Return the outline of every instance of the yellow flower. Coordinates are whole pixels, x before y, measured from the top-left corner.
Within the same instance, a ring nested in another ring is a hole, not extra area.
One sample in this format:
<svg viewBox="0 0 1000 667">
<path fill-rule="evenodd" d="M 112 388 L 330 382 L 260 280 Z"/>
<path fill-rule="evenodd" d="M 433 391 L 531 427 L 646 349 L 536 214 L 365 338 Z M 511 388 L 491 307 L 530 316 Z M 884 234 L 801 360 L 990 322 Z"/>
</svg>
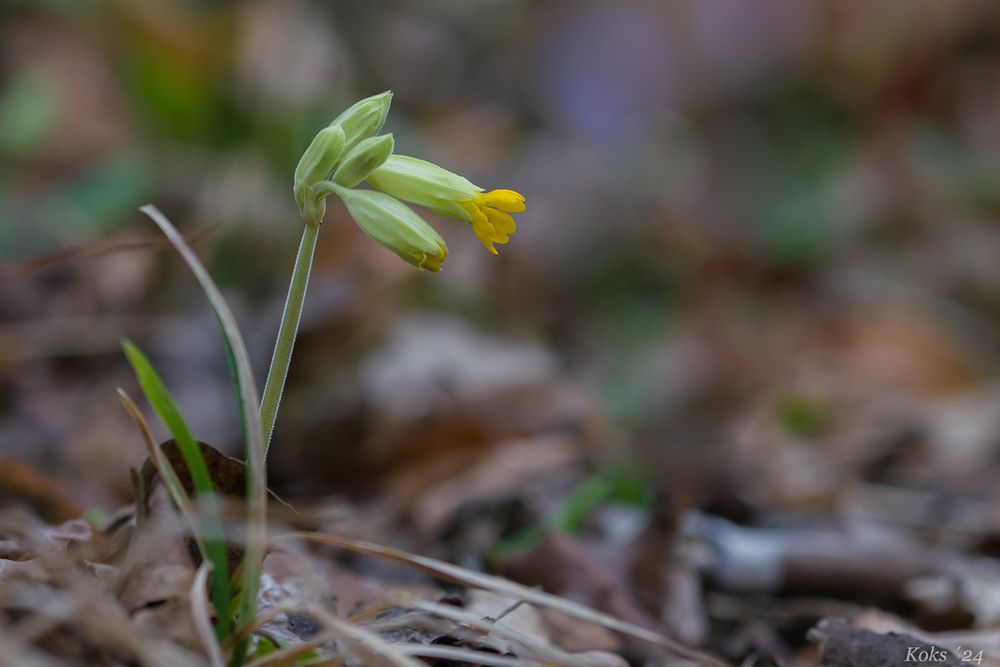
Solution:
<svg viewBox="0 0 1000 667">
<path fill-rule="evenodd" d="M 526 211 L 524 195 L 504 188 L 486 192 L 477 193 L 472 200 L 460 201 L 456 202 L 465 212 L 476 236 L 491 253 L 498 254 L 494 243 L 505 244 L 509 241 L 509 236 L 515 232 L 516 224 L 510 213 Z"/>
<path fill-rule="evenodd" d="M 368 176 L 368 180 L 375 188 L 400 199 L 421 205 L 443 215 L 468 222 L 479 240 L 492 254 L 499 254 L 494 244 L 505 244 L 516 229 L 516 223 L 510 213 L 525 212 L 525 197 L 512 190 L 501 189 L 486 191 L 460 176 L 429 162 L 408 156 L 392 155 Z"/>
</svg>

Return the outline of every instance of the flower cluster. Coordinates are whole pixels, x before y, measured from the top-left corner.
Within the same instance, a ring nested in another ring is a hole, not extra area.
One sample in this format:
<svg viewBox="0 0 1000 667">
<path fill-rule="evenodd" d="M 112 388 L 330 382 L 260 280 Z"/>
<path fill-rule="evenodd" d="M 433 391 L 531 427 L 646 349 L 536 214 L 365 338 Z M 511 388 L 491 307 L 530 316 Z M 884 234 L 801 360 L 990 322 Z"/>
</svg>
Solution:
<svg viewBox="0 0 1000 667">
<path fill-rule="evenodd" d="M 525 198 L 515 191 L 503 189 L 486 191 L 461 176 L 425 160 L 392 154 L 394 146 L 392 134 L 379 135 L 391 104 L 391 92 L 386 92 L 361 100 L 345 111 L 327 127 L 319 132 L 303 155 L 295 172 L 294 191 L 299 210 L 308 225 L 320 225 L 325 213 L 325 198 L 334 193 L 342 200 L 351 216 L 366 234 L 417 268 L 439 271 L 448 249 L 439 233 L 403 202 L 417 204 L 437 213 L 469 223 L 480 242 L 493 254 L 498 254 L 496 244 L 506 244 L 517 227 L 511 214 L 525 211 Z M 375 190 L 356 189 L 365 179 Z"/>
</svg>

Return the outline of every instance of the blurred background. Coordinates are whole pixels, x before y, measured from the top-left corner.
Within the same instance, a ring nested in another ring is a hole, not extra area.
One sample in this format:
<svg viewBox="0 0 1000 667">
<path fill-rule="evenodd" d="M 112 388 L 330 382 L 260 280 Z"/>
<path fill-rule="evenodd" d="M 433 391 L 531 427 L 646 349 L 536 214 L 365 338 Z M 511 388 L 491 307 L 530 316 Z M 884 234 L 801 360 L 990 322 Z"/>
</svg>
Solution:
<svg viewBox="0 0 1000 667">
<path fill-rule="evenodd" d="M 272 487 L 289 500 L 383 508 L 358 530 L 461 560 L 536 543 L 546 530 L 639 561 L 679 530 L 705 535 L 708 517 L 748 528 L 897 531 L 920 544 L 989 556 L 1000 546 L 996 497 L 1000 460 L 1000 5 L 985 1 L 865 0 L 563 0 L 119 1 L 7 0 L 0 8 L 0 401 L 0 494 L 30 503 L 51 520 L 82 511 L 109 512 L 132 499 L 128 467 L 142 464 L 144 448 L 113 390 L 139 395 L 118 343 L 127 336 L 151 354 L 197 436 L 235 455 L 240 449 L 239 421 L 212 315 L 190 274 L 136 207 L 154 202 L 190 239 L 231 301 L 263 380 L 302 223 L 291 195 L 291 171 L 314 133 L 356 99 L 391 88 L 395 96 L 388 122 L 398 152 L 431 159 L 486 188 L 515 188 L 528 198 L 517 232 L 496 258 L 486 253 L 463 223 L 427 216 L 450 244 L 443 274 L 420 273 L 362 235 L 339 204 L 330 204 L 270 461 Z M 712 560 L 719 588 L 782 586 L 730 581 Z M 957 601 L 935 616 L 957 624 Z M 640 561 L 629 576 L 651 576 Z"/>
</svg>

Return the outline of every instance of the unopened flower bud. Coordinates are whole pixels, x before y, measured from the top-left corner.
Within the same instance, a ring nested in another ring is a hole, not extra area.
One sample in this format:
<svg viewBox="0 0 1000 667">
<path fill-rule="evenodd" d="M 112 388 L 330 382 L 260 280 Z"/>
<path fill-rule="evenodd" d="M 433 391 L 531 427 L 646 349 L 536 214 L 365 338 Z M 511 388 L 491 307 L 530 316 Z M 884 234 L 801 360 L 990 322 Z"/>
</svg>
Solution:
<svg viewBox="0 0 1000 667">
<path fill-rule="evenodd" d="M 316 219 L 316 225 L 322 217 L 322 212 L 318 210 L 322 202 L 313 199 L 312 188 L 315 184 L 329 178 L 345 148 L 345 135 L 341 127 L 326 127 L 318 133 L 303 154 L 295 170 L 293 190 L 300 212 L 306 220 Z M 319 218 L 314 217 L 319 211 Z"/>
<path fill-rule="evenodd" d="M 351 216 L 367 235 L 409 263 L 419 268 L 435 272 L 439 271 L 447 253 L 445 242 L 431 226 L 407 206 L 393 197 L 375 191 L 348 189 L 330 182 L 329 187 L 343 200 Z"/>
<path fill-rule="evenodd" d="M 386 92 L 366 98 L 356 103 L 340 114 L 330 125 L 342 128 L 346 136 L 345 151 L 349 150 L 365 139 L 377 135 L 386 120 L 392 98 L 391 90 Z"/>
<path fill-rule="evenodd" d="M 371 172 L 385 162 L 392 152 L 394 143 L 391 133 L 386 135 L 371 137 L 360 142 L 346 155 L 334 172 L 331 180 L 344 187 L 351 188 L 367 178 Z"/>
</svg>

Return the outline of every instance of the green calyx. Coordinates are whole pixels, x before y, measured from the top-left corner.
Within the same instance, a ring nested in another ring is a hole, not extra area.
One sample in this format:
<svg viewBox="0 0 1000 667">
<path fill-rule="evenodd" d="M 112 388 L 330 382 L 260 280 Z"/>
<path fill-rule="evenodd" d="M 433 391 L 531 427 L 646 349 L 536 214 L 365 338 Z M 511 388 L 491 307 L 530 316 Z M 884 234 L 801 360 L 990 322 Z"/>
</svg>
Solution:
<svg viewBox="0 0 1000 667">
<path fill-rule="evenodd" d="M 357 185 L 367 178 L 373 170 L 383 164 L 393 151 L 394 142 L 391 134 L 371 137 L 360 142 L 344 158 L 334 172 L 331 180 L 341 186 L 351 188 Z"/>
<path fill-rule="evenodd" d="M 340 127 L 346 135 L 345 151 L 349 151 L 362 141 L 379 133 L 387 117 L 392 99 L 391 91 L 384 92 L 361 100 L 342 112 L 329 126 Z"/>
<path fill-rule="evenodd" d="M 371 190 L 356 190 L 343 187 L 331 181 L 318 187 L 327 191 L 336 193 L 343 201 L 353 219 L 367 235 L 409 263 L 419 268 L 435 272 L 440 270 L 447 253 L 447 246 L 439 233 L 409 207 L 391 196 Z"/>
<path fill-rule="evenodd" d="M 329 178 L 344 151 L 346 136 L 341 127 L 326 127 L 318 133 L 303 154 L 295 171 L 293 189 L 297 205 L 303 218 L 310 224 L 319 224 L 325 212 L 325 205 L 321 199 L 316 196 L 313 189 L 316 184 Z"/>
</svg>

